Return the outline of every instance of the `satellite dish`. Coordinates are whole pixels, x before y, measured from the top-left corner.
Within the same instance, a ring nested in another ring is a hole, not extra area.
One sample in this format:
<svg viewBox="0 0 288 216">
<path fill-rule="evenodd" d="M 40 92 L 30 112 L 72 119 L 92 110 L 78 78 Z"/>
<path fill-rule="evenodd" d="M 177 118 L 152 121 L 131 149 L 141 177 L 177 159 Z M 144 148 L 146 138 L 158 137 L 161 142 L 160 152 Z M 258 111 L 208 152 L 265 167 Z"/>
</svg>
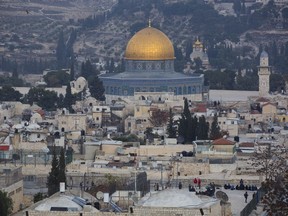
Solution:
<svg viewBox="0 0 288 216">
<path fill-rule="evenodd" d="M 104 197 L 104 193 L 102 191 L 98 191 L 96 194 L 96 198 L 99 200 L 102 200 Z"/>
<path fill-rule="evenodd" d="M 226 193 L 222 191 L 217 191 L 216 194 L 216 198 L 221 200 L 220 205 L 222 203 L 226 203 L 229 199 Z"/>
</svg>

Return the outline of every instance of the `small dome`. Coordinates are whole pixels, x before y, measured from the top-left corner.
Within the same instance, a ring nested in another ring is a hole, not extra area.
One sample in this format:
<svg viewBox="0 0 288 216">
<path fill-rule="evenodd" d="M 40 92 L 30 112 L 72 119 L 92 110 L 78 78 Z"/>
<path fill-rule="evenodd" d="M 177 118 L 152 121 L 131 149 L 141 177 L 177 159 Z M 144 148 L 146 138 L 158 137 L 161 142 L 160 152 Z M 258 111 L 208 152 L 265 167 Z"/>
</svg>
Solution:
<svg viewBox="0 0 288 216">
<path fill-rule="evenodd" d="M 168 37 L 164 33 L 157 29 L 149 26 L 149 27 L 143 29 L 136 33 L 130 40 L 127 45 L 125 55 L 125 60 L 171 60 L 175 59 L 174 54 L 174 48 L 172 43 Z"/>
<path fill-rule="evenodd" d="M 268 53 L 267 52 L 263 50 L 260 55 L 260 58 L 267 58 L 268 57 Z"/>
</svg>

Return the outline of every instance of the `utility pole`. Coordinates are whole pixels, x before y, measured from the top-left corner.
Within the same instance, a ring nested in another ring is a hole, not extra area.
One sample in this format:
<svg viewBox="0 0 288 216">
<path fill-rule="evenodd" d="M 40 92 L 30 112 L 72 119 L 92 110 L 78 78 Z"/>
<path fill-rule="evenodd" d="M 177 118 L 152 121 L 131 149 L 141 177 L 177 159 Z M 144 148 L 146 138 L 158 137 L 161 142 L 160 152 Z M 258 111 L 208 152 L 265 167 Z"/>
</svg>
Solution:
<svg viewBox="0 0 288 216">
<path fill-rule="evenodd" d="M 163 191 L 163 164 L 161 162 L 161 187 Z"/>
<path fill-rule="evenodd" d="M 178 175 L 179 177 L 178 172 L 178 158 L 176 158 L 177 162 L 176 160 L 177 165 L 177 169 L 176 180 L 177 178 L 176 183 L 176 187 L 178 187 Z"/>
</svg>

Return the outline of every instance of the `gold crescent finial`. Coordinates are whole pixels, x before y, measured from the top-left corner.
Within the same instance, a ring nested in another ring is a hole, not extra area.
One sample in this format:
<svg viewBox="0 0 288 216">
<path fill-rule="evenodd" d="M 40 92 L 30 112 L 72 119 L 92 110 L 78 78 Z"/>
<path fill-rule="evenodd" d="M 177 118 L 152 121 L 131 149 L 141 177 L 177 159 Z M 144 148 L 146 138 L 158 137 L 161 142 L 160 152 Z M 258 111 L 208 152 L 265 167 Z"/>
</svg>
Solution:
<svg viewBox="0 0 288 216">
<path fill-rule="evenodd" d="M 148 27 L 151 27 L 151 19 L 149 19 L 148 22 Z"/>
</svg>

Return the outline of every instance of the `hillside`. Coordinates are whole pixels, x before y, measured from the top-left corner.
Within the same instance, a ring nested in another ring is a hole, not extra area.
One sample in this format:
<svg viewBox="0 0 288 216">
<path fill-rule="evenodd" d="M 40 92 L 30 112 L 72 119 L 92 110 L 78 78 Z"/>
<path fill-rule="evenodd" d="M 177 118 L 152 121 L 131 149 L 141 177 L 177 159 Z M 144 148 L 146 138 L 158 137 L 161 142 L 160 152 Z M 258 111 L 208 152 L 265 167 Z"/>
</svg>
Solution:
<svg viewBox="0 0 288 216">
<path fill-rule="evenodd" d="M 286 42 L 285 20 L 276 20 L 275 15 L 280 13 L 280 9 L 271 6 L 267 9 L 252 13 L 255 6 L 247 6 L 244 11 L 239 11 L 233 14 L 233 3 L 223 5 L 219 4 L 207 4 L 201 0 L 184 0 L 180 1 L 164 0 L 88 0 L 62 0 L 57 1 L 33 0 L 28 1 L 12 0 L 4 0 L 0 7 L 0 36 L 2 43 L 0 47 L 1 55 L 19 62 L 28 61 L 32 59 L 51 61 L 55 61 L 55 51 L 60 32 L 63 31 L 65 40 L 69 37 L 72 29 L 77 30 L 77 37 L 73 47 L 79 63 L 86 59 L 113 58 L 118 62 L 122 57 L 127 43 L 134 33 L 147 25 L 148 19 L 152 19 L 152 25 L 166 33 L 176 46 L 182 50 L 183 55 L 191 51 L 191 43 L 199 36 L 208 50 L 224 42 L 236 48 L 250 47 L 243 57 L 254 58 L 258 51 L 260 44 L 268 44 L 274 41 L 282 45 Z M 275 27 L 275 23 L 283 24 L 281 29 Z M 262 8 L 258 5 L 256 9 Z"/>
</svg>

